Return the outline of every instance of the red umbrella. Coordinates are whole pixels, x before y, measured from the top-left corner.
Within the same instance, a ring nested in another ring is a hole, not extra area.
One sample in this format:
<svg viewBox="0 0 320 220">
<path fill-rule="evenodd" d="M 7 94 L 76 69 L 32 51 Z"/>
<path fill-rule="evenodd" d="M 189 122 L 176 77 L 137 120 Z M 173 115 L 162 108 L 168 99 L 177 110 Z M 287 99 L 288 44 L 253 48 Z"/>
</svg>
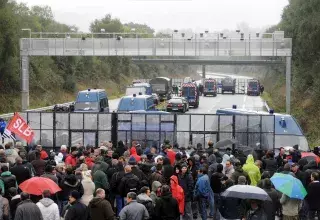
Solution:
<svg viewBox="0 0 320 220">
<path fill-rule="evenodd" d="M 308 162 L 314 160 L 318 163 L 320 163 L 320 159 L 317 155 L 312 152 L 302 152 L 301 154 L 301 158 L 306 158 L 306 159 Z"/>
<path fill-rule="evenodd" d="M 55 182 L 48 178 L 40 177 L 34 177 L 32 178 L 27 180 L 20 184 L 19 187 L 22 191 L 28 193 L 32 195 L 42 195 L 43 191 L 46 190 L 50 190 L 51 193 L 54 194 L 59 191 L 61 191 L 61 189 Z"/>
</svg>

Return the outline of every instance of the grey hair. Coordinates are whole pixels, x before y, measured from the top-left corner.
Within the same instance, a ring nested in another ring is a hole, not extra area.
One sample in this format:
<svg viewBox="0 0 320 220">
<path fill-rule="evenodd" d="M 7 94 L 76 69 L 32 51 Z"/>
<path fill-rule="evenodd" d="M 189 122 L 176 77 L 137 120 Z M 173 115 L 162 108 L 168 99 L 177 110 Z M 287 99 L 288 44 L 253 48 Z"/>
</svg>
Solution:
<svg viewBox="0 0 320 220">
<path fill-rule="evenodd" d="M 67 146 L 65 145 L 61 145 L 60 150 L 67 150 Z"/>
<path fill-rule="evenodd" d="M 127 197 L 133 199 L 131 200 L 136 200 L 137 196 L 138 195 L 134 192 L 129 192 L 127 195 Z"/>
</svg>

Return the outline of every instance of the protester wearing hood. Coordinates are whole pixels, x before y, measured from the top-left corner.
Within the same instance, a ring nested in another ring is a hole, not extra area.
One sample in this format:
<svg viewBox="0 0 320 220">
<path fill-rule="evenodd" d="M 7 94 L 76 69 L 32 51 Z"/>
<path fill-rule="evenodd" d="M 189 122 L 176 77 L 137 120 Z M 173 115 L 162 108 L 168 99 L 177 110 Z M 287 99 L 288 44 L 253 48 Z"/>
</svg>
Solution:
<svg viewBox="0 0 320 220">
<path fill-rule="evenodd" d="M 151 188 L 152 190 L 150 194 L 150 198 L 151 198 L 154 206 L 156 203 L 157 198 L 158 199 L 160 195 L 161 189 L 162 184 L 158 181 L 154 181 L 152 184 L 152 188 Z"/>
<path fill-rule="evenodd" d="M 244 176 L 246 179 L 247 184 L 249 184 L 250 186 L 251 183 L 249 175 L 242 169 L 242 166 L 240 161 L 236 161 L 235 164 L 235 170 L 233 174 L 232 174 L 230 178 L 234 181 L 235 186 L 236 185 L 238 184 L 238 180 L 239 176 Z"/>
<path fill-rule="evenodd" d="M 116 147 L 115 154 L 116 152 L 119 156 L 123 155 L 123 154 L 126 150 L 125 146 L 123 142 L 124 141 L 119 141 L 118 144 L 117 149 Z"/>
<path fill-rule="evenodd" d="M 81 198 L 81 202 L 87 206 L 88 206 L 89 202 L 93 199 L 93 195 L 95 191 L 95 185 L 93 181 L 92 180 L 91 171 L 87 170 L 89 171 L 82 171 L 82 178 L 81 183 L 83 187 L 84 191 L 84 192 Z"/>
<path fill-rule="evenodd" d="M 150 193 L 150 188 L 145 186 L 140 189 L 140 193 L 137 197 L 137 202 L 143 204 L 146 208 L 149 214 L 149 219 L 153 219 L 155 213 L 154 208 L 153 202 L 151 198 L 150 199 L 151 191 Z"/>
<path fill-rule="evenodd" d="M 11 165 L 13 165 L 14 164 L 17 157 L 19 156 L 16 150 L 11 148 L 11 144 L 10 143 L 6 143 L 8 144 L 5 144 L 5 153 L 7 160 L 10 164 Z"/>
<path fill-rule="evenodd" d="M 184 215 L 185 197 L 183 188 L 179 185 L 178 179 L 177 176 L 172 175 L 170 179 L 170 184 L 172 195 L 172 197 L 176 199 L 178 203 L 179 207 L 180 214 L 183 215 Z"/>
<path fill-rule="evenodd" d="M 192 220 L 193 216 L 191 203 L 193 198 L 194 182 L 192 177 L 188 170 L 187 164 L 182 164 L 181 168 L 181 172 L 178 177 L 179 183 L 179 184 L 182 188 L 184 192 L 184 199 L 185 202 L 184 207 L 184 214 L 182 217 L 182 219 L 187 219 Z"/>
<path fill-rule="evenodd" d="M 192 176 L 193 180 L 195 181 L 197 177 L 197 171 L 198 167 L 197 169 L 195 159 L 192 155 L 192 157 L 190 157 L 187 159 L 188 171 Z"/>
<path fill-rule="evenodd" d="M 96 197 L 91 200 L 88 206 L 88 208 L 89 214 L 91 219 L 96 220 L 113 220 L 114 218 L 114 213 L 112 209 L 112 207 L 109 201 L 105 199 L 105 197 L 106 195 L 104 190 L 100 188 L 96 190 Z"/>
<path fill-rule="evenodd" d="M 73 171 L 72 167 L 67 167 L 66 172 L 66 176 L 65 176 L 63 181 L 60 184 L 61 191 L 59 191 L 58 195 L 59 199 L 64 203 L 64 206 L 68 200 L 69 196 L 72 191 L 76 191 L 80 193 L 80 199 L 82 195 L 83 195 L 84 191 L 83 187 L 79 179 L 78 181 L 76 177 L 73 173 Z"/>
<path fill-rule="evenodd" d="M 126 201 L 127 199 L 127 204 L 121 211 L 119 215 L 119 219 L 122 220 L 145 220 L 149 219 L 149 214 L 145 206 L 137 202 L 137 197 L 136 193 L 132 192 L 130 192 L 127 194 Z"/>
<path fill-rule="evenodd" d="M 173 197 L 170 191 L 170 187 L 167 185 L 163 185 L 161 188 L 161 196 L 156 200 L 155 211 L 156 220 L 176 220 L 179 218 L 180 214 L 178 203 L 176 199 L 174 198 Z"/>
<path fill-rule="evenodd" d="M 19 185 L 26 180 L 31 178 L 32 177 L 31 172 L 28 167 L 22 164 L 23 162 L 21 157 L 17 157 L 15 166 L 10 169 L 10 172 L 14 175 L 16 176 L 17 184 Z"/>
<path fill-rule="evenodd" d="M 234 172 L 234 168 L 230 160 L 228 160 L 225 164 L 224 170 L 224 174 L 229 178 L 231 178 L 231 177 Z"/>
<path fill-rule="evenodd" d="M 248 155 L 246 163 L 243 167 L 243 170 L 248 173 L 249 177 L 250 177 L 251 185 L 256 186 L 260 180 L 261 178 L 261 174 L 259 168 L 255 165 L 253 156 L 251 155 L 252 154 Z"/>
<path fill-rule="evenodd" d="M 110 187 L 109 182 L 107 177 L 107 173 L 109 166 L 108 164 L 98 159 L 95 164 L 92 170 L 93 176 L 92 174 L 94 184 L 96 189 L 101 188 L 105 190 L 108 193 Z"/>
<path fill-rule="evenodd" d="M 209 156 L 208 161 L 210 165 L 208 169 L 208 175 L 210 179 L 212 175 L 212 174 L 216 172 L 217 170 L 217 165 L 219 164 L 216 159 L 217 159 L 215 155 L 216 154 L 213 154 Z"/>
<path fill-rule="evenodd" d="M 10 171 L 9 171 L 7 166 L 3 166 L 2 165 L 1 170 L 0 186 L 2 194 L 4 197 L 9 199 L 9 188 L 13 187 L 18 188 L 18 187 L 15 175 L 12 175 Z"/>
<path fill-rule="evenodd" d="M 131 147 L 130 152 L 130 158 L 133 157 L 138 164 L 141 160 L 141 158 L 137 153 L 136 147 Z"/>
<path fill-rule="evenodd" d="M 165 180 L 165 181 L 168 185 L 170 182 L 170 177 L 174 174 L 174 170 L 170 163 L 170 160 L 167 158 L 163 158 L 163 176 Z"/>
<path fill-rule="evenodd" d="M 42 199 L 36 204 L 39 208 L 42 214 L 43 219 L 46 220 L 60 220 L 60 217 L 58 205 L 49 197 L 51 197 L 51 193 L 49 190 L 45 190 L 42 194 Z"/>
</svg>

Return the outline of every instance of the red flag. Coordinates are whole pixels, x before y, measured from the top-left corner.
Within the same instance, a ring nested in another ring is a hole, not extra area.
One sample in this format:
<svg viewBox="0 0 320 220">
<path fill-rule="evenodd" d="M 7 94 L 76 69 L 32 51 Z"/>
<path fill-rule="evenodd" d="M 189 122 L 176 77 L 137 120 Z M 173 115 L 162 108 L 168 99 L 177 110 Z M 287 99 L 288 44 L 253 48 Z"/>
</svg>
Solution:
<svg viewBox="0 0 320 220">
<path fill-rule="evenodd" d="M 14 116 L 11 120 L 7 127 L 8 130 L 14 133 L 20 137 L 21 138 L 25 140 L 29 143 L 31 143 L 33 139 L 34 135 L 34 131 L 31 128 L 21 116 L 17 113 L 16 112 Z"/>
</svg>

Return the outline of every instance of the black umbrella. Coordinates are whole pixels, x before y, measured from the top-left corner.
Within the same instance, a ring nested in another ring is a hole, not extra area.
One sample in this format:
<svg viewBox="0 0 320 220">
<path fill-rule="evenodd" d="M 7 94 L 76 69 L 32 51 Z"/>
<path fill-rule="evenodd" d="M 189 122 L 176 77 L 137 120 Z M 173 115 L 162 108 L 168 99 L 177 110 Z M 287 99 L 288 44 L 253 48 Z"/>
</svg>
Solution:
<svg viewBox="0 0 320 220">
<path fill-rule="evenodd" d="M 222 196 L 227 197 L 237 198 L 242 199 L 252 199 L 266 201 L 266 200 L 271 201 L 271 199 L 267 193 L 262 189 L 258 187 L 247 185 L 234 185 L 226 190 L 226 191 L 222 193 Z"/>
<path fill-rule="evenodd" d="M 226 147 L 226 146 L 238 143 L 238 141 L 234 139 L 226 139 L 218 141 L 216 144 L 214 144 L 213 148 L 220 148 L 218 149 L 222 148 Z"/>
</svg>

